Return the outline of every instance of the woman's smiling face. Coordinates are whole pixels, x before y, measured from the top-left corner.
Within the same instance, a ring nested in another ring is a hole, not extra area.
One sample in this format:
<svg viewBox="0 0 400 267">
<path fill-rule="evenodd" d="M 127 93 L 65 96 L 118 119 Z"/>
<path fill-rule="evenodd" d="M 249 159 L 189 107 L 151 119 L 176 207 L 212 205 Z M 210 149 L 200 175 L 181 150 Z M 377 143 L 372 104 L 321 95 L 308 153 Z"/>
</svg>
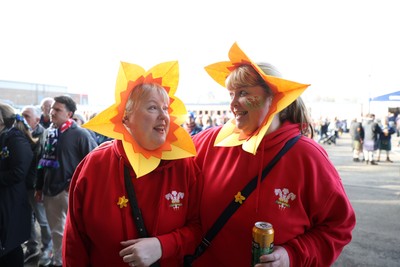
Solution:
<svg viewBox="0 0 400 267">
<path fill-rule="evenodd" d="M 236 120 L 236 124 L 237 128 L 247 135 L 250 135 L 261 126 L 262 123 L 269 110 L 271 104 L 272 98 L 269 96 L 264 88 L 260 86 L 252 86 L 248 87 L 244 87 L 232 89 L 228 89 L 231 99 L 230 108 L 234 115 Z"/>
<path fill-rule="evenodd" d="M 169 104 L 167 96 L 156 89 L 152 89 L 143 95 L 134 106 L 132 110 L 125 118 L 124 123 L 137 143 L 144 148 L 148 150 L 153 150 L 157 149 L 165 143 L 170 125 L 170 119 L 168 111 Z"/>
</svg>

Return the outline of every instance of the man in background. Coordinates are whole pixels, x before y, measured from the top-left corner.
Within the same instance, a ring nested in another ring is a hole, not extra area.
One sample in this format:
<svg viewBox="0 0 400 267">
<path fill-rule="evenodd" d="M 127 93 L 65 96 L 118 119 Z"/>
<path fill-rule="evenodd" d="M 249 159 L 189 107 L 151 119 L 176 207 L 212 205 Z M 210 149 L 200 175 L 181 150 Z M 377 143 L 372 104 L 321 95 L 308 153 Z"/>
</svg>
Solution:
<svg viewBox="0 0 400 267">
<path fill-rule="evenodd" d="M 351 123 L 349 132 L 352 139 L 353 159 L 354 162 L 360 162 L 360 154 L 363 154 L 363 149 L 362 149 L 364 137 L 364 130 L 361 121 L 356 118 L 354 118 Z"/>
<path fill-rule="evenodd" d="M 50 125 L 51 124 L 50 115 L 50 110 L 52 105 L 54 101 L 54 99 L 50 97 L 45 97 L 41 102 L 41 109 L 42 113 L 40 117 L 40 123 L 43 127 L 47 129 Z"/>
<path fill-rule="evenodd" d="M 364 132 L 364 141 L 363 146 L 364 156 L 366 164 L 374 165 L 378 165 L 374 159 L 374 154 L 376 150 L 377 150 L 379 145 L 378 140 L 380 134 L 382 134 L 382 130 L 377 122 L 375 122 L 375 115 L 373 114 L 368 114 L 363 124 Z"/>
<path fill-rule="evenodd" d="M 53 253 L 52 266 L 62 266 L 62 241 L 68 206 L 69 185 L 73 174 L 80 161 L 91 151 L 98 145 L 86 129 L 79 127 L 72 118 L 77 109 L 76 104 L 72 98 L 68 96 L 59 96 L 54 98 L 50 113 L 51 124 L 47 130 L 47 135 L 45 143 L 45 151 L 38 165 L 39 172 L 35 198 L 39 201 L 43 201 L 46 211 L 48 221 L 50 226 L 53 243 Z"/>
</svg>

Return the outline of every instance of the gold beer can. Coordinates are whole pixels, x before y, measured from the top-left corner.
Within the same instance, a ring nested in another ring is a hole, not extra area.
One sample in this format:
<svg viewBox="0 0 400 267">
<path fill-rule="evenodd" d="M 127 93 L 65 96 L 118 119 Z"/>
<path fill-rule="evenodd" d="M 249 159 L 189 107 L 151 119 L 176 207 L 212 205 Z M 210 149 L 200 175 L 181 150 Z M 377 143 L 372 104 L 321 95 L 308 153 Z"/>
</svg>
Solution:
<svg viewBox="0 0 400 267">
<path fill-rule="evenodd" d="M 256 222 L 253 228 L 252 233 L 252 238 L 253 236 L 252 243 L 252 267 L 261 262 L 260 261 L 259 258 L 263 255 L 272 253 L 274 245 L 274 230 L 272 224 L 265 222 Z"/>
</svg>

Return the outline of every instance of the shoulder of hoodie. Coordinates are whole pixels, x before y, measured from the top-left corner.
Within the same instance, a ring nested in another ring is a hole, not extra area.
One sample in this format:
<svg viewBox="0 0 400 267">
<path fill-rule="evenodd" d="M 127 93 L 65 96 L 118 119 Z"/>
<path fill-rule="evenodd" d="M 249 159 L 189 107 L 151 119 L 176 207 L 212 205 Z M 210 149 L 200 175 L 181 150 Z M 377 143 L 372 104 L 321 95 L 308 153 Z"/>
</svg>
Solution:
<svg viewBox="0 0 400 267">
<path fill-rule="evenodd" d="M 298 141 L 296 145 L 293 148 L 301 153 L 302 157 L 309 158 L 314 158 L 316 157 L 321 158 L 321 157 L 326 159 L 329 160 L 329 156 L 325 149 L 318 143 L 315 140 L 303 135 Z"/>
<path fill-rule="evenodd" d="M 81 164 L 87 164 L 90 162 L 97 162 L 97 163 L 106 161 L 110 161 L 112 157 L 112 155 L 115 155 L 115 158 L 118 158 L 118 152 L 114 148 L 114 144 L 115 140 L 111 140 L 103 143 L 96 147 L 88 153 L 85 157 L 81 162 Z"/>
<path fill-rule="evenodd" d="M 192 136 L 193 141 L 196 147 L 201 143 L 210 142 L 214 143 L 215 140 L 222 127 L 222 125 L 218 126 L 216 126 L 203 130 L 196 134 Z"/>
<path fill-rule="evenodd" d="M 106 141 L 102 143 L 95 148 L 90 152 L 90 154 L 103 153 L 107 150 L 109 150 L 113 147 L 113 143 L 117 141 L 115 140 L 108 140 L 110 141 Z"/>
</svg>

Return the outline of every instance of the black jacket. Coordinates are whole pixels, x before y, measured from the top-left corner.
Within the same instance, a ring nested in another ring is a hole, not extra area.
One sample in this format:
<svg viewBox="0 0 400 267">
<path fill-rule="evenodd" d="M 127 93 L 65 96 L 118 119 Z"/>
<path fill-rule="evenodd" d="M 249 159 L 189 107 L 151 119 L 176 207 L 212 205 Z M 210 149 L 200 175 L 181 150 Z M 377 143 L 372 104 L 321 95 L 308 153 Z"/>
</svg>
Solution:
<svg viewBox="0 0 400 267">
<path fill-rule="evenodd" d="M 91 151 L 97 146 L 96 141 L 92 138 L 87 130 L 78 126 L 74 121 L 70 127 L 58 136 L 56 148 L 57 159 L 60 165 L 59 168 L 47 168 L 45 167 L 38 170 L 36 190 L 42 190 L 44 195 L 49 196 L 55 196 L 64 190 L 68 188 L 74 172 L 81 160 Z M 50 139 L 46 136 L 46 142 Z M 49 132 L 49 129 L 45 130 Z"/>
<path fill-rule="evenodd" d="M 33 154 L 29 140 L 22 132 L 15 128 L 11 128 L 2 132 L 0 136 L 0 227 L 0 257 L 6 254 L 29 239 L 30 234 L 31 214 L 31 210 L 28 199 L 26 184 L 26 178 L 32 165 Z"/>
</svg>

